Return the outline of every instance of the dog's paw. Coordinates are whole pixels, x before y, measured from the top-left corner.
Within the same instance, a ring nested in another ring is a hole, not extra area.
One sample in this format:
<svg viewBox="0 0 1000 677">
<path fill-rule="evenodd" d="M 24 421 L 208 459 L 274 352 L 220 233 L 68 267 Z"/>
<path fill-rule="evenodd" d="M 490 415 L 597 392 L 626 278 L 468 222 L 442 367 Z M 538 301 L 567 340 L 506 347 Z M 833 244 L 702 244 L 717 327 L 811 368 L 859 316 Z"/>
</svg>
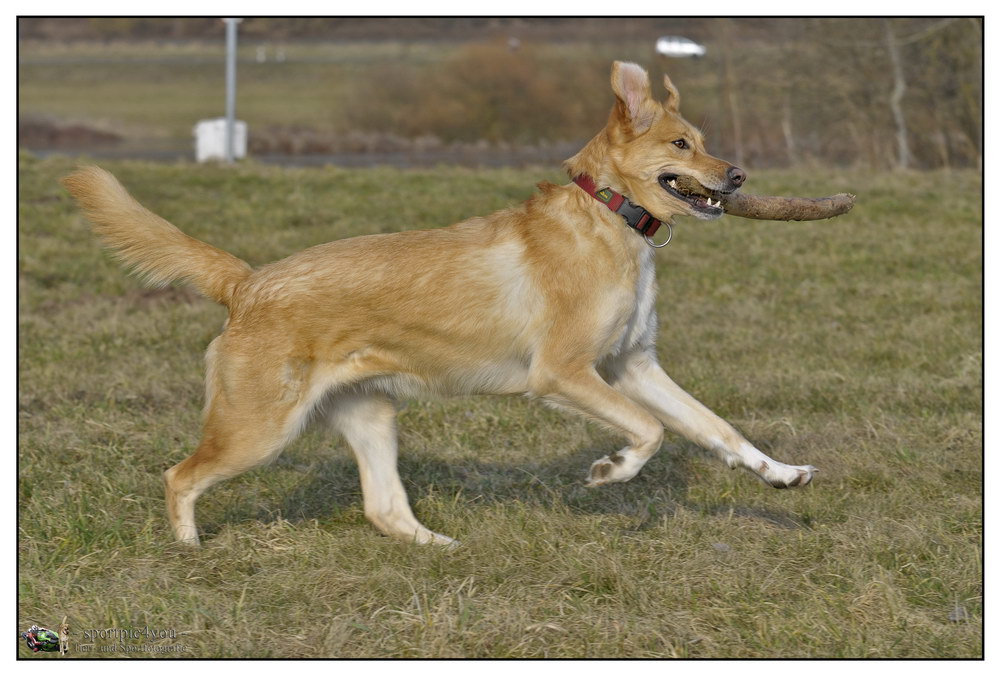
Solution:
<svg viewBox="0 0 1000 677">
<path fill-rule="evenodd" d="M 198 549 L 201 545 L 199 536 L 196 528 L 192 525 L 179 525 L 175 531 L 175 542 L 185 547 Z"/>
<path fill-rule="evenodd" d="M 594 462 L 591 466 L 587 477 L 585 481 L 585 486 L 589 488 L 595 488 L 611 481 L 609 478 L 614 469 L 614 465 L 607 456 Z"/>
<path fill-rule="evenodd" d="M 460 545 L 459 541 L 444 535 L 425 529 L 417 531 L 413 536 L 412 542 L 418 545 L 428 545 L 443 546 L 449 549 L 457 547 Z"/>
<path fill-rule="evenodd" d="M 597 487 L 605 484 L 628 481 L 638 472 L 638 468 L 632 468 L 623 454 L 616 453 L 609 456 L 605 456 L 592 463 L 584 485 L 589 488 Z"/>
<path fill-rule="evenodd" d="M 433 534 L 433 539 L 430 543 L 433 545 L 442 547 L 447 550 L 452 550 L 461 547 L 461 542 L 453 538 L 436 533 Z"/>
<path fill-rule="evenodd" d="M 794 466 L 773 462 L 762 472 L 758 473 L 764 481 L 774 488 L 781 489 L 806 486 L 811 482 L 817 470 L 814 466 L 809 465 L 803 466 Z"/>
</svg>

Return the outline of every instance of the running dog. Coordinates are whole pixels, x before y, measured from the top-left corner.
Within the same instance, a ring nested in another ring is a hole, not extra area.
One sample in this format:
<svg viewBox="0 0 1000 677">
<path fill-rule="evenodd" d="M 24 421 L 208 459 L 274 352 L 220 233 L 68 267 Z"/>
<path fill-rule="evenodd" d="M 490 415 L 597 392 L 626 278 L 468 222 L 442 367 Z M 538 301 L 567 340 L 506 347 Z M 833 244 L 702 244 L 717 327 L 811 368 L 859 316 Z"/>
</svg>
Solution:
<svg viewBox="0 0 1000 677">
<path fill-rule="evenodd" d="M 152 284 L 185 281 L 229 310 L 226 326 L 206 351 L 206 397 L 202 438 L 194 454 L 164 472 L 168 514 L 176 540 L 193 546 L 200 542 L 194 514 L 195 500 L 212 485 L 274 459 L 314 413 L 325 417 L 352 447 L 360 469 L 365 515 L 381 532 L 410 542 L 448 544 L 453 539 L 427 529 L 413 515 L 397 470 L 396 399 L 426 395 L 521 394 L 576 412 L 619 432 L 627 445 L 593 462 L 586 483 L 592 487 L 631 480 L 661 445 L 665 427 L 712 451 L 731 467 L 744 467 L 775 488 L 805 486 L 812 480 L 815 468 L 775 462 L 671 380 L 657 362 L 653 231 L 676 214 L 711 220 L 724 214 L 718 198 L 735 192 L 747 179 L 744 171 L 707 153 L 700 132 L 680 116 L 678 91 L 665 76 L 666 100 L 653 100 L 648 74 L 636 64 L 615 62 L 610 78 L 616 100 L 605 128 L 564 164 L 572 181 L 565 185 L 541 184 L 539 193 L 517 206 L 440 229 L 362 236 L 319 245 L 257 269 L 224 251 L 190 237 L 137 203 L 112 175 L 96 167 L 83 167 L 63 180 L 107 246 Z"/>
</svg>

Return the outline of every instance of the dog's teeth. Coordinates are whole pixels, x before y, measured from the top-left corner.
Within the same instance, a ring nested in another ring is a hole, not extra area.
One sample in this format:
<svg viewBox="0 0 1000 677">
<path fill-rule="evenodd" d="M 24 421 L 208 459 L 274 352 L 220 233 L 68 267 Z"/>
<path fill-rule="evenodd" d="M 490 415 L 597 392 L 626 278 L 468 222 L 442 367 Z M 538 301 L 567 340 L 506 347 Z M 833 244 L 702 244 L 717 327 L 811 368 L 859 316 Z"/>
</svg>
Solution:
<svg viewBox="0 0 1000 677">
<path fill-rule="evenodd" d="M 676 181 L 675 180 L 671 180 L 668 182 L 671 187 L 676 189 L 677 187 Z"/>
</svg>

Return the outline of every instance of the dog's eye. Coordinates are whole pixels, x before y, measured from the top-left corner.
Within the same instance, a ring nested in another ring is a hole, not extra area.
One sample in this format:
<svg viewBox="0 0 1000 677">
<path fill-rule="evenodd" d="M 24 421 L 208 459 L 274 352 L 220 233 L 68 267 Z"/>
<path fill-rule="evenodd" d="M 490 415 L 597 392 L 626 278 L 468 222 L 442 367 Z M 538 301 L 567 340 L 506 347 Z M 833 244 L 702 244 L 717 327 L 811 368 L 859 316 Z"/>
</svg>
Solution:
<svg viewBox="0 0 1000 677">
<path fill-rule="evenodd" d="M 684 149 L 688 148 L 688 144 L 685 139 L 681 138 L 674 141 L 671 143 L 680 149 Z"/>
</svg>

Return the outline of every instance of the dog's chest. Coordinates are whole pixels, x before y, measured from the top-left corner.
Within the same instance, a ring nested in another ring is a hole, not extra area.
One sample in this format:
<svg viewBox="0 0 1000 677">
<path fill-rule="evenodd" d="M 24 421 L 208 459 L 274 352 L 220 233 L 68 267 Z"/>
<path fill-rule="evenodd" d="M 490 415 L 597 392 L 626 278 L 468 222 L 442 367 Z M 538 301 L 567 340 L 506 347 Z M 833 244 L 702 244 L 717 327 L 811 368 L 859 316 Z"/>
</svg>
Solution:
<svg viewBox="0 0 1000 677">
<path fill-rule="evenodd" d="M 623 324 L 619 330 L 609 352 L 610 355 L 617 355 L 637 347 L 652 345 L 655 340 L 657 324 L 655 310 L 656 286 L 654 250 L 645 246 L 639 255 L 640 259 L 630 306 L 626 311 Z"/>
</svg>

